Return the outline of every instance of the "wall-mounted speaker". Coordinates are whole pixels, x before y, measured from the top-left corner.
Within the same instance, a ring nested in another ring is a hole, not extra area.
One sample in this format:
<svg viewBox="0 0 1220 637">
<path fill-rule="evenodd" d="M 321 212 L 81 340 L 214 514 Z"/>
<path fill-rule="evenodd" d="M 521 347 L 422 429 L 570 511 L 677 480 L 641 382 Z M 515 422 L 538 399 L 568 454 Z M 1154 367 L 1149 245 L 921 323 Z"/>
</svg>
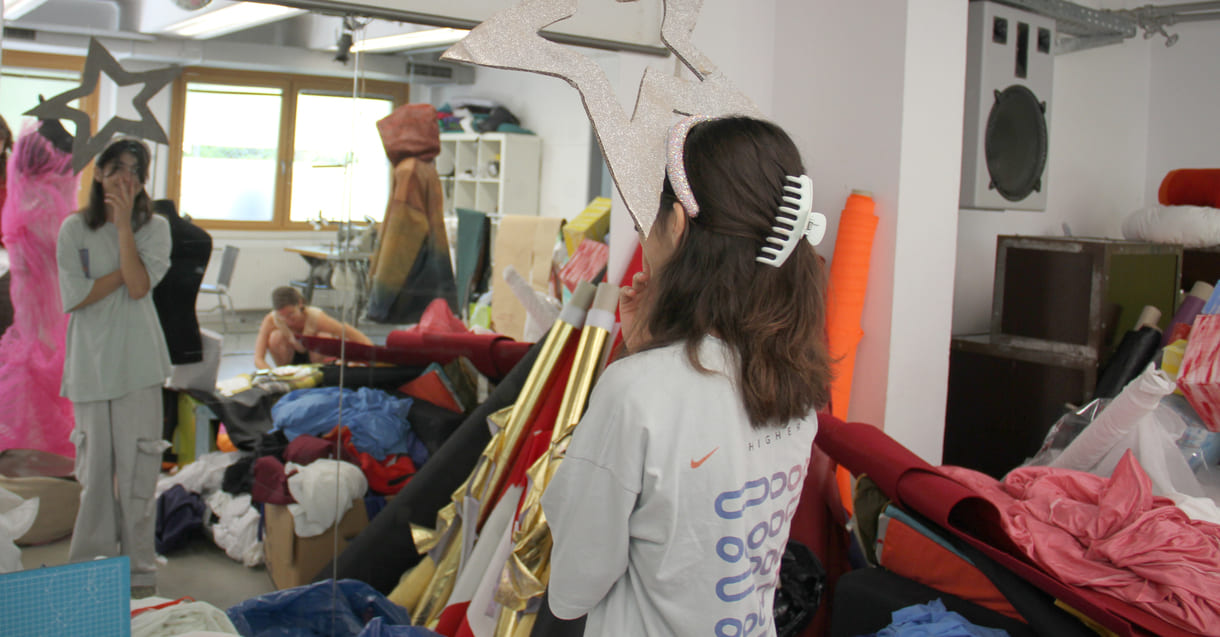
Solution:
<svg viewBox="0 0 1220 637">
<path fill-rule="evenodd" d="M 969 22 L 960 203 L 961 208 L 1044 210 L 1046 205 L 1046 176 L 1053 67 L 1052 50 L 1055 24 L 1053 19 L 990 1 L 972 0 L 969 5 Z"/>
</svg>

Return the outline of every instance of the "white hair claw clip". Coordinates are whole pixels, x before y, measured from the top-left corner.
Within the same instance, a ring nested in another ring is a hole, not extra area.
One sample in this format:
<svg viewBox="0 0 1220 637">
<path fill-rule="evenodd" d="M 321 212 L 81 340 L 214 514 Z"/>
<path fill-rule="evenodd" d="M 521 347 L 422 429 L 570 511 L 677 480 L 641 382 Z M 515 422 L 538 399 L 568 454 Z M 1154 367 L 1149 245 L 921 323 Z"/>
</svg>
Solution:
<svg viewBox="0 0 1220 637">
<path fill-rule="evenodd" d="M 785 203 L 779 206 L 775 224 L 772 228 L 772 234 L 767 237 L 766 242 L 773 245 L 764 245 L 755 261 L 779 268 L 784 264 L 799 243 L 802 238 L 807 238 L 812 245 L 817 246 L 825 236 L 827 220 L 825 215 L 812 211 L 812 181 L 806 174 L 798 177 L 786 176 L 788 183 L 782 188 L 785 192 L 782 198 Z"/>
</svg>

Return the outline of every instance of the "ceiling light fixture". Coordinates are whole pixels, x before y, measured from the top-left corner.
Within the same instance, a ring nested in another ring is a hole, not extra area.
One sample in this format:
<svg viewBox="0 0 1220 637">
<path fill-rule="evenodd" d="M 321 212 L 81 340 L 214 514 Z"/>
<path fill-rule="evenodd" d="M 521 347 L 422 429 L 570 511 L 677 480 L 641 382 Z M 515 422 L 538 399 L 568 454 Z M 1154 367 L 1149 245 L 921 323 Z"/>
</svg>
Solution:
<svg viewBox="0 0 1220 637">
<path fill-rule="evenodd" d="M 230 5 L 174 23 L 162 29 L 162 33 L 169 33 L 184 37 L 205 39 L 215 37 L 305 13 L 303 9 L 251 2 L 237 2 Z"/>
<path fill-rule="evenodd" d="M 433 28 L 393 35 L 359 40 L 351 48 L 351 52 L 373 52 L 396 51 L 445 46 L 451 45 L 465 37 L 470 32 L 464 29 L 442 28 Z"/>
<path fill-rule="evenodd" d="M 47 0 L 3 0 L 3 17 L 5 21 L 17 20 L 37 8 L 44 4 Z"/>
</svg>

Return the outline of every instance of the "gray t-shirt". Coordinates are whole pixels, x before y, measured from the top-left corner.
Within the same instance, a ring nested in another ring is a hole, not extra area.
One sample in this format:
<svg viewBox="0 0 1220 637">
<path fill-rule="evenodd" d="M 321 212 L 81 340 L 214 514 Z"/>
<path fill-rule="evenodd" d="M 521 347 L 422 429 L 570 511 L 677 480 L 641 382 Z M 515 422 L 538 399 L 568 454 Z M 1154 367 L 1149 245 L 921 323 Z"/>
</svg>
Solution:
<svg viewBox="0 0 1220 637">
<path fill-rule="evenodd" d="M 69 314 L 61 395 L 75 402 L 83 402 L 114 399 L 136 390 L 162 384 L 171 371 L 167 348 L 150 292 L 139 299 L 132 299 L 124 285 L 103 298 Z M 66 311 L 87 298 L 95 279 L 119 269 L 118 229 L 109 221 L 96 230 L 88 229 L 81 214 L 73 214 L 62 223 L 57 242 L 57 258 L 61 302 Z M 154 287 L 169 269 L 171 245 L 169 225 L 164 218 L 155 215 L 135 233 L 137 250 Z"/>
<path fill-rule="evenodd" d="M 700 362 L 714 373 L 702 374 L 690 366 L 682 344 L 636 354 L 611 365 L 599 380 L 562 463 L 544 495 L 543 509 L 554 536 L 548 603 L 557 617 L 569 619 L 588 613 L 585 635 L 775 635 L 772 608 L 780 563 L 807 469 L 817 425 L 815 413 L 779 428 L 752 430 L 734 381 L 736 367 L 722 342 L 708 337 L 700 349 Z"/>
</svg>

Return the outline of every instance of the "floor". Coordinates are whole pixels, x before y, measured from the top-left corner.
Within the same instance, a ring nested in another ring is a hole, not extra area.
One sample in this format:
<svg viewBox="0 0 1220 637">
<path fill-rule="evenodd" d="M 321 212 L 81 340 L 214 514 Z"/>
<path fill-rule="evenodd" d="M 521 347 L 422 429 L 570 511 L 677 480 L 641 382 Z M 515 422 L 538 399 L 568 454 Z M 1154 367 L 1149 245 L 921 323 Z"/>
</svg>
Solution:
<svg viewBox="0 0 1220 637">
<path fill-rule="evenodd" d="M 158 571 L 157 596 L 173 599 L 187 596 L 223 609 L 250 598 L 275 590 L 268 573 L 264 567 L 248 568 L 230 558 L 208 538 L 200 537 L 184 548 L 165 557 L 166 561 Z M 228 317 L 226 330 L 217 312 L 200 312 L 201 326 L 223 334 L 224 338 L 219 378 L 227 378 L 253 370 L 252 354 L 258 327 L 265 311 L 237 313 Z M 22 548 L 22 563 L 26 569 L 66 564 L 71 539 L 65 539 L 54 543 Z M 385 337 L 393 327 L 362 322 L 357 326 L 376 343 L 385 343 Z"/>
</svg>

